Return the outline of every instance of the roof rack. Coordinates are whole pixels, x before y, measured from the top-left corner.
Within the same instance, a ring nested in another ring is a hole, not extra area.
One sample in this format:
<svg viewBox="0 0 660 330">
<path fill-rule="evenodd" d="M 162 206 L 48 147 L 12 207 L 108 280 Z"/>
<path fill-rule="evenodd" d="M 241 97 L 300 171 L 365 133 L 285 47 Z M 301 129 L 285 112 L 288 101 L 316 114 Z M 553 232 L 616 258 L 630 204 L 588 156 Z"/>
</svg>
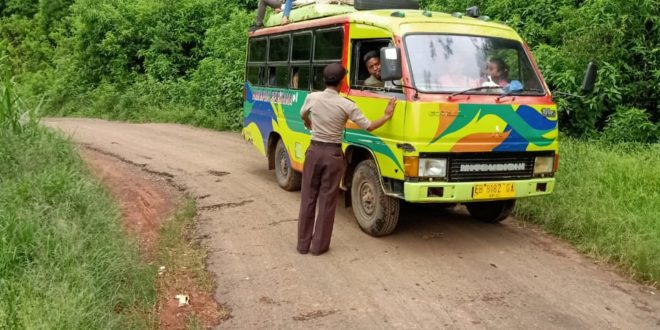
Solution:
<svg viewBox="0 0 660 330">
<path fill-rule="evenodd" d="M 294 2 L 293 7 L 289 15 L 289 22 L 292 23 L 332 16 L 340 15 L 355 12 L 356 10 L 353 5 L 351 0 L 298 0 Z M 265 23 L 266 28 L 280 25 L 282 21 L 283 13 L 271 15 Z"/>
<path fill-rule="evenodd" d="M 351 13 L 361 10 L 392 9 L 419 9 L 419 4 L 417 0 L 389 0 L 385 1 L 381 0 L 294 0 L 292 9 L 289 15 L 289 22 L 294 23 L 314 19 Z M 266 28 L 280 25 L 282 21 L 282 13 L 270 15 L 270 17 L 265 23 Z"/>
</svg>

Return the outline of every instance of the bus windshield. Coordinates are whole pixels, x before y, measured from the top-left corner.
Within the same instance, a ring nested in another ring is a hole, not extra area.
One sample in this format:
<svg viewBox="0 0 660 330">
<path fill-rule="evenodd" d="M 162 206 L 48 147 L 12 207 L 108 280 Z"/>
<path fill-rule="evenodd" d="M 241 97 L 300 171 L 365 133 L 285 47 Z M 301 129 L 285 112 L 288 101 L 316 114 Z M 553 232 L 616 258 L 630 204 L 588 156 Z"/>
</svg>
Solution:
<svg viewBox="0 0 660 330">
<path fill-rule="evenodd" d="M 545 95 L 544 90 L 539 78 L 533 69 L 531 63 L 519 41 L 506 39 L 487 37 L 455 35 L 412 34 L 405 37 L 405 45 L 414 86 L 421 92 L 438 93 L 454 93 L 477 87 L 493 87 L 477 89 L 472 93 L 485 94 L 499 94 L 509 91 L 510 82 L 517 81 L 522 84 L 522 91 L 518 84 L 510 84 L 516 87 L 516 92 L 523 95 Z"/>
</svg>

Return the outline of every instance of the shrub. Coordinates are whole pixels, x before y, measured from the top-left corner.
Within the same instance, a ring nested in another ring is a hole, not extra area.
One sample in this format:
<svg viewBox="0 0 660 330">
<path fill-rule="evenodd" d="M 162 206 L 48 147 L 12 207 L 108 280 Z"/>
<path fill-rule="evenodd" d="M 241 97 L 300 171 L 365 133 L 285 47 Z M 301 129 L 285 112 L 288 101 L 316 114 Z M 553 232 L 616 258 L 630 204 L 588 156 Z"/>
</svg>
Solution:
<svg viewBox="0 0 660 330">
<path fill-rule="evenodd" d="M 604 132 L 604 139 L 611 142 L 627 142 L 654 143 L 659 141 L 660 130 L 659 126 L 650 121 L 648 113 L 643 109 L 623 107 L 621 106 L 617 108 L 616 112 L 609 117 Z"/>
</svg>

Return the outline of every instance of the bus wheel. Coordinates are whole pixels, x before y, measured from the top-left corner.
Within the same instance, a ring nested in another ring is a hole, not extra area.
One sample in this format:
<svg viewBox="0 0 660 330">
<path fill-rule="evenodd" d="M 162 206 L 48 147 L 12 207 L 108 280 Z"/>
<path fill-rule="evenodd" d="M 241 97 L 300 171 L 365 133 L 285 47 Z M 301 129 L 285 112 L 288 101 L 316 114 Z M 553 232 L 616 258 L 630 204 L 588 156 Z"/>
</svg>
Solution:
<svg viewBox="0 0 660 330">
<path fill-rule="evenodd" d="M 294 170 L 290 165 L 290 159 L 287 151 L 281 139 L 277 143 L 275 153 L 275 173 L 279 186 L 285 190 L 290 191 L 300 190 L 302 175 Z"/>
<path fill-rule="evenodd" d="M 374 160 L 368 159 L 359 163 L 356 168 L 353 177 L 351 189 L 351 194 L 353 211 L 358 223 L 363 231 L 370 235 L 378 237 L 390 234 L 395 228 L 399 219 L 400 202 L 398 199 L 385 195 L 380 183 L 379 173 Z"/>
<path fill-rule="evenodd" d="M 514 208 L 516 200 L 506 200 L 502 201 L 478 202 L 464 203 L 471 216 L 481 221 L 488 223 L 497 223 L 502 221 L 508 217 Z"/>
</svg>

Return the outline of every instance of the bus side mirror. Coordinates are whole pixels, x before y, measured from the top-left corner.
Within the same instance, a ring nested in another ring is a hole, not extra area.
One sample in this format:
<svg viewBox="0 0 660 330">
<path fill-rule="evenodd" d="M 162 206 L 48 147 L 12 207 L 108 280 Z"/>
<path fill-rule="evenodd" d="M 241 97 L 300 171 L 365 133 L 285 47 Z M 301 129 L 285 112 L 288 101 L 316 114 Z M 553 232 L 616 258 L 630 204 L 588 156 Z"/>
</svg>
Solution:
<svg viewBox="0 0 660 330">
<path fill-rule="evenodd" d="M 381 81 L 389 81 L 400 80 L 402 77 L 402 73 L 401 52 L 400 48 L 394 47 L 385 47 L 380 50 L 381 77 Z"/>
<path fill-rule="evenodd" d="M 588 93 L 593 91 L 596 80 L 597 74 L 597 65 L 592 62 L 590 62 L 587 67 L 583 82 L 581 89 L 584 92 Z"/>
</svg>

